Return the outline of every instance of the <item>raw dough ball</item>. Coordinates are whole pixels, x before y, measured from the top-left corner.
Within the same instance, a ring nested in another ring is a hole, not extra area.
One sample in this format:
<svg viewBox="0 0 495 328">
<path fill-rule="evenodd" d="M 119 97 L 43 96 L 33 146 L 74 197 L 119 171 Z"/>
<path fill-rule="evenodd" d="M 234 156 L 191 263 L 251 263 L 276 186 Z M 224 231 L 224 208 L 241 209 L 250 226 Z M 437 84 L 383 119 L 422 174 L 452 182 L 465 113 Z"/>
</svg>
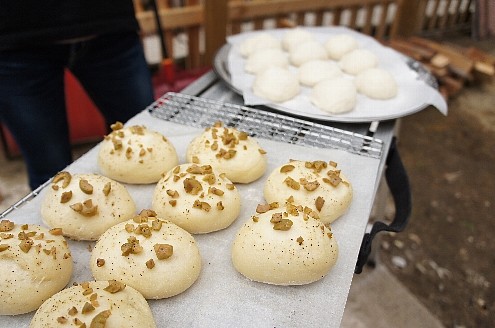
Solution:
<svg viewBox="0 0 495 328">
<path fill-rule="evenodd" d="M 298 67 L 307 62 L 313 60 L 324 60 L 328 58 L 328 56 L 324 46 L 319 42 L 314 40 L 310 40 L 294 47 L 292 49 L 290 52 L 290 57 L 289 57 L 291 64 Z"/>
<path fill-rule="evenodd" d="M 355 84 L 357 88 L 357 91 L 371 98 L 375 99 L 379 99 L 383 100 L 393 98 L 397 95 L 398 89 L 397 83 L 392 75 L 387 71 L 383 69 L 377 68 L 372 68 L 364 71 L 358 74 L 355 79 Z"/>
<path fill-rule="evenodd" d="M 61 290 L 69 283 L 73 270 L 73 261 L 66 240 L 62 235 L 60 229 L 49 230 L 38 225 L 28 224 L 20 225 L 8 220 L 1 220 L 0 226 L 0 315 L 15 315 L 30 312 L 37 309 L 45 300 Z"/>
<path fill-rule="evenodd" d="M 72 175 L 66 171 L 58 173 L 53 179 L 51 187 L 47 189 L 41 208 L 41 213 L 44 223 L 51 227 L 61 227 L 65 236 L 75 240 L 96 240 L 107 229 L 115 224 L 132 218 L 136 212 L 136 207 L 134 202 L 127 190 L 123 185 L 104 176 L 93 174 L 76 174 Z"/>
<path fill-rule="evenodd" d="M 234 240 L 232 250 L 232 258 L 233 264 L 237 271 L 252 280 L 265 283 L 279 285 L 298 285 L 307 284 L 323 278 L 335 264 L 338 256 L 338 245 L 331 231 L 319 220 L 315 218 L 315 214 L 310 210 L 301 206 L 289 204 L 281 208 L 271 205 L 258 206 L 256 214 L 244 224 L 238 232 Z"/>
<path fill-rule="evenodd" d="M 307 86 L 312 87 L 322 80 L 329 79 L 337 78 L 342 76 L 342 72 L 339 67 L 335 62 L 322 60 L 313 60 L 305 63 L 300 66 L 299 71 L 299 79 L 300 83 Z"/>
<path fill-rule="evenodd" d="M 164 136 L 157 132 L 151 131 L 143 126 L 133 126 L 124 128 L 120 122 L 112 125 L 113 132 L 106 136 L 100 146 L 100 150 L 98 156 L 98 164 L 103 174 L 104 175 L 121 182 L 133 184 L 145 184 L 157 182 L 161 178 L 162 174 L 178 164 L 178 159 L 176 151 L 174 147 Z"/>
<path fill-rule="evenodd" d="M 316 84 L 313 89 L 310 98 L 312 103 L 321 110 L 334 114 L 344 113 L 352 110 L 356 104 L 357 94 L 356 87 L 352 81 L 344 78 L 334 78 L 336 79 L 324 80 Z"/>
<path fill-rule="evenodd" d="M 201 165 L 207 164 L 212 166 L 215 171 L 219 173 L 224 173 L 229 180 L 236 183 L 249 183 L 254 181 L 261 177 L 265 172 L 267 163 L 266 152 L 261 148 L 256 140 L 245 133 L 230 127 L 225 127 L 222 123 L 218 123 L 211 127 L 207 128 L 203 133 L 192 140 L 187 149 L 186 156 L 187 161 Z"/>
<path fill-rule="evenodd" d="M 254 74 L 258 73 L 266 69 L 271 66 L 281 67 L 285 68 L 289 66 L 289 62 L 287 54 L 280 49 L 272 49 L 268 48 L 268 49 L 259 50 L 250 55 L 246 61 L 244 68 L 246 72 Z"/>
<path fill-rule="evenodd" d="M 300 90 L 299 82 L 296 76 L 287 69 L 279 67 L 270 67 L 256 75 L 253 85 L 253 93 L 257 96 L 268 100 L 275 103 L 281 103 L 290 100 L 299 94 Z"/>
<path fill-rule="evenodd" d="M 241 204 L 239 192 L 233 183 L 223 174 L 219 174 L 209 165 L 183 164 L 169 171 L 158 183 L 155 189 L 152 202 L 152 208 L 159 217 L 169 220 L 191 233 L 208 233 L 226 228 L 239 216 Z"/>
<path fill-rule="evenodd" d="M 301 28 L 295 28 L 287 31 L 284 35 L 282 39 L 282 45 L 283 49 L 289 52 L 291 52 L 293 48 L 294 47 L 300 44 L 314 39 L 314 36 L 309 32 Z"/>
<path fill-rule="evenodd" d="M 347 73 L 352 75 L 356 75 L 361 72 L 367 69 L 375 67 L 378 65 L 378 58 L 375 54 L 370 51 L 366 49 L 355 49 L 342 57 L 339 63 L 342 70 Z"/>
<path fill-rule="evenodd" d="M 79 326 L 85 323 L 85 327 L 108 327 L 151 328 L 156 327 L 151 310 L 145 298 L 137 291 L 131 287 L 114 281 L 93 281 L 83 283 L 63 290 L 53 296 L 44 303 L 35 314 L 30 324 L 30 328 L 55 327 L 72 326 L 76 319 Z"/>
<path fill-rule="evenodd" d="M 311 208 L 318 214 L 321 221 L 325 224 L 331 223 L 345 213 L 351 204 L 353 192 L 351 183 L 347 179 L 334 162 L 314 161 L 315 162 L 296 161 L 292 161 L 287 164 L 281 166 L 275 169 L 269 176 L 265 184 L 264 191 L 265 200 L 269 203 L 276 202 L 283 204 L 286 200 L 291 199 L 293 203 Z"/>
<path fill-rule="evenodd" d="M 118 224 L 110 228 L 100 237 L 91 254 L 90 266 L 95 280 L 117 280 L 136 289 L 147 299 L 159 299 L 171 297 L 183 292 L 191 286 L 198 278 L 201 270 L 201 257 L 194 238 L 186 231 L 169 221 L 158 218 L 152 210 L 144 210 L 135 218 Z"/>
<path fill-rule="evenodd" d="M 243 57 L 248 57 L 252 54 L 258 50 L 271 48 L 272 49 L 281 49 L 281 41 L 268 33 L 259 33 L 254 36 L 250 37 L 246 39 L 241 43 L 239 48 L 240 52 Z"/>
<path fill-rule="evenodd" d="M 350 35 L 346 34 L 340 34 L 329 38 L 325 44 L 325 47 L 330 58 L 336 60 L 340 60 L 343 56 L 351 51 L 356 49 L 359 47 L 358 43 L 355 38 Z"/>
</svg>

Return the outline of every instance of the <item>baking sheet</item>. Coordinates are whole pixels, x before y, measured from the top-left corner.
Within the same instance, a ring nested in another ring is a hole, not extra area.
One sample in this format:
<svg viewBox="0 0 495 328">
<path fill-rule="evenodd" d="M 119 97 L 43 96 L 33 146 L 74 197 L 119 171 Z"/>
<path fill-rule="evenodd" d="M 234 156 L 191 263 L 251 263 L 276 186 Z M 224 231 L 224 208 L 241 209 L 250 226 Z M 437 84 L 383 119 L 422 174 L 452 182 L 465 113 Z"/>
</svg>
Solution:
<svg viewBox="0 0 495 328">
<path fill-rule="evenodd" d="M 412 114 L 432 105 L 446 116 L 448 110 L 446 102 L 437 90 L 426 82 L 423 75 L 408 67 L 408 58 L 392 49 L 382 45 L 373 38 L 345 27 L 303 27 L 312 33 L 319 42 L 324 43 L 333 35 L 345 33 L 354 37 L 358 42 L 360 47 L 368 49 L 377 55 L 379 59 L 379 67 L 391 72 L 398 84 L 399 88 L 398 94 L 395 98 L 388 100 L 375 100 L 358 93 L 356 106 L 352 111 L 340 114 L 329 114 L 317 108 L 310 101 L 311 88 L 302 86 L 300 94 L 291 100 L 281 103 L 273 103 L 254 95 L 251 89 L 255 76 L 244 71 L 245 58 L 240 55 L 239 48 L 243 41 L 260 33 L 268 33 L 282 40 L 284 35 L 289 29 L 277 29 L 248 32 L 227 37 L 228 45 L 231 46 L 225 59 L 230 76 L 220 75 L 230 83 L 234 89 L 241 92 L 244 98 L 245 105 L 265 105 L 284 112 L 321 120 L 344 122 L 366 122 L 393 119 Z M 296 75 L 297 67 L 292 66 L 288 68 Z M 344 74 L 346 79 L 353 79 L 352 75 Z"/>
<path fill-rule="evenodd" d="M 304 147 L 266 140 L 258 139 L 261 146 L 267 151 L 268 169 L 264 176 L 254 183 L 243 185 L 238 184 L 242 202 L 241 215 L 228 229 L 204 235 L 195 235 L 203 260 L 203 267 L 199 279 L 185 292 L 172 298 L 149 301 L 157 327 L 339 327 L 350 287 L 361 242 L 371 210 L 380 159 L 350 153 L 341 150 Z M 250 281 L 235 271 L 231 263 L 230 248 L 236 232 L 254 213 L 257 204 L 263 203 L 262 190 L 264 182 L 271 171 L 291 159 L 336 161 L 353 185 L 354 197 L 349 211 L 331 226 L 339 246 L 339 257 L 335 266 L 325 278 L 312 284 L 300 286 L 274 286 Z M 140 124 L 164 134 L 176 147 L 181 164 L 185 162 L 185 153 L 187 145 L 201 130 L 157 119 L 145 111 L 133 118 L 127 125 Z M 92 280 L 89 264 L 90 252 L 88 247 L 94 246 L 94 242 L 68 241 L 75 262 L 73 278 L 70 283 Z M 37 197 L 9 214 L 6 218 L 19 223 L 41 224 L 40 207 L 44 194 L 44 190 Z M 72 173 L 100 173 L 96 163 L 98 145 L 67 168 Z M 126 185 L 139 210 L 150 207 L 154 185 Z M 0 327 L 27 327 L 34 312 L 17 316 L 0 316 Z"/>
</svg>

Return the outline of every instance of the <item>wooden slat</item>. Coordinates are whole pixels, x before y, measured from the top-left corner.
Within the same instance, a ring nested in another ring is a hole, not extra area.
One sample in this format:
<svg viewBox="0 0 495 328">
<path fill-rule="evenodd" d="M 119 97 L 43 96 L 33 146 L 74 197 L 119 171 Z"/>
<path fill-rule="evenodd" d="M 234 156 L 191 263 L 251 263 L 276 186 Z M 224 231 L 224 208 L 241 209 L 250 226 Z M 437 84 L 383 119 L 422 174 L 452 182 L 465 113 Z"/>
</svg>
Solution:
<svg viewBox="0 0 495 328">
<path fill-rule="evenodd" d="M 445 6 L 445 11 L 442 16 L 439 23 L 439 28 L 441 29 L 445 29 L 447 26 L 448 19 L 450 15 L 450 9 L 452 2 L 452 0 L 444 0 L 446 1 Z"/>
<path fill-rule="evenodd" d="M 323 20 L 325 11 L 323 10 L 317 10 L 315 14 L 315 25 L 317 26 L 321 26 L 323 24 Z"/>
<path fill-rule="evenodd" d="M 335 8 L 337 9 L 333 10 L 333 17 L 332 24 L 337 26 L 342 24 L 341 23 L 342 9 L 343 8 Z"/>
<path fill-rule="evenodd" d="M 388 12 L 389 8 L 389 4 L 385 2 L 381 4 L 381 14 L 379 20 L 379 24 L 376 31 L 375 36 L 378 39 L 382 39 L 384 38 L 388 22 L 387 21 Z"/>
<path fill-rule="evenodd" d="M 369 4 L 365 6 L 366 13 L 365 24 L 362 31 L 365 34 L 370 35 L 372 31 L 372 23 L 373 9 L 374 7 L 370 4 Z"/>
<path fill-rule="evenodd" d="M 357 20 L 359 8 L 358 6 L 352 6 L 350 9 L 351 13 L 349 25 L 349 28 L 354 29 L 356 29 L 357 25 Z"/>
<path fill-rule="evenodd" d="M 440 4 L 440 0 L 430 0 L 430 2 L 434 2 L 434 4 L 432 12 L 428 22 L 427 30 L 432 30 L 435 28 L 437 21 L 438 13 L 438 9 Z"/>
<path fill-rule="evenodd" d="M 161 19 L 162 28 L 166 30 L 170 30 L 187 27 L 200 26 L 204 23 L 203 5 L 194 5 L 196 6 L 181 7 L 159 10 Z M 146 12 L 137 13 L 136 17 L 139 22 L 143 34 L 147 35 L 156 33 L 156 27 L 154 15 L 151 11 L 144 11 Z"/>
<path fill-rule="evenodd" d="M 197 68 L 204 66 L 201 60 L 200 43 L 200 26 L 193 26 L 185 29 L 187 35 L 188 41 L 188 55 L 186 58 L 186 68 L 190 69 Z M 200 1 L 198 0 L 186 0 L 186 6 L 198 5 Z"/>
<path fill-rule="evenodd" d="M 226 40 L 227 27 L 228 7 L 227 0 L 208 0 L 204 2 L 205 20 L 204 24 L 205 32 L 205 63 L 208 65 L 212 65 L 214 57 L 218 49 L 225 44 Z"/>
</svg>

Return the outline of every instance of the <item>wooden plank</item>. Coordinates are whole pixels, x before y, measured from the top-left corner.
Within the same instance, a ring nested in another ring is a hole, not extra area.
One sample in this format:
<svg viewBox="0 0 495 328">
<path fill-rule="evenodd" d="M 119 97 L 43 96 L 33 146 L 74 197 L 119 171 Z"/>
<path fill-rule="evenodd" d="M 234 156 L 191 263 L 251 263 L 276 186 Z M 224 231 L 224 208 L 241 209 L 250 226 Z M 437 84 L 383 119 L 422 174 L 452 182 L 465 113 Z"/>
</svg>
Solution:
<svg viewBox="0 0 495 328">
<path fill-rule="evenodd" d="M 365 20 L 365 24 L 362 31 L 364 34 L 371 35 L 372 31 L 372 20 L 374 8 L 371 4 L 368 4 L 364 6 L 365 10 L 366 14 L 365 12 L 366 17 Z"/>
<path fill-rule="evenodd" d="M 200 26 L 192 26 L 194 27 L 189 27 L 185 29 L 187 35 L 188 41 L 188 55 L 186 58 L 186 68 L 191 69 L 198 68 L 204 66 L 201 60 L 200 41 Z M 186 6 L 198 5 L 200 0 L 186 0 Z"/>
<path fill-rule="evenodd" d="M 383 39 L 384 38 L 388 22 L 387 21 L 388 12 L 389 8 L 389 4 L 385 2 L 381 4 L 381 13 L 379 19 L 379 25 L 377 26 L 377 30 L 375 34 L 375 38 L 379 39 Z"/>
<path fill-rule="evenodd" d="M 401 49 L 413 55 L 411 57 L 417 60 L 424 61 L 429 61 L 437 52 L 432 49 L 415 45 L 415 44 L 402 39 L 395 38 L 390 40 L 389 42 L 392 47 Z"/>
<path fill-rule="evenodd" d="M 219 48 L 226 43 L 228 9 L 227 0 L 209 0 L 204 2 L 205 22 L 204 20 L 205 38 L 205 61 L 206 65 L 212 65 L 214 57 Z"/>
<path fill-rule="evenodd" d="M 204 23 L 203 5 L 200 5 L 193 6 L 172 8 L 160 10 L 160 16 L 163 30 L 169 30 L 186 27 L 199 26 Z M 156 25 L 153 12 L 149 11 L 136 13 L 136 17 L 140 25 L 143 34 L 147 35 L 156 33 Z"/>
<path fill-rule="evenodd" d="M 427 30 L 433 30 L 436 26 L 438 15 L 438 9 L 440 4 L 440 0 L 430 0 L 430 2 L 434 2 L 434 4 L 432 12 L 430 17 L 429 18 L 428 23 Z"/>
</svg>

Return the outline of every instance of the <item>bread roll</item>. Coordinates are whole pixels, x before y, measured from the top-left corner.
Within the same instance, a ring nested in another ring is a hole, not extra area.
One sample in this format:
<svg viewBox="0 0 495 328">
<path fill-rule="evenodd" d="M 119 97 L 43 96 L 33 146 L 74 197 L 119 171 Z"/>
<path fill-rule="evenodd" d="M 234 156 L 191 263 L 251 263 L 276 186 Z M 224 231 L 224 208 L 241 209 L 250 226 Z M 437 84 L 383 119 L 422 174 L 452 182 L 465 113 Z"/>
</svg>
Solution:
<svg viewBox="0 0 495 328">
<path fill-rule="evenodd" d="M 262 32 L 255 34 L 257 35 L 248 38 L 243 41 L 240 45 L 239 50 L 242 56 L 246 58 L 255 52 L 262 49 L 281 49 L 281 41 L 268 33 Z"/>
<path fill-rule="evenodd" d="M 300 93 L 300 88 L 297 76 L 289 71 L 288 69 L 279 67 L 270 67 L 256 75 L 252 88 L 255 95 L 259 97 L 275 103 L 281 103 L 290 100 L 295 97 Z"/>
<path fill-rule="evenodd" d="M 260 282 L 278 285 L 298 285 L 307 284 L 323 278 L 335 264 L 338 256 L 338 245 L 331 231 L 320 220 L 316 219 L 317 214 L 307 208 L 293 205 L 289 203 L 279 208 L 276 204 L 258 206 L 257 213 L 250 218 L 238 232 L 234 240 L 232 250 L 232 259 L 234 268 L 249 279 Z"/>
<path fill-rule="evenodd" d="M 310 98 L 311 101 L 315 106 L 324 111 L 333 114 L 340 114 L 353 110 L 357 101 L 357 92 L 354 83 L 350 80 L 343 78 L 336 78 L 319 81 L 313 88 Z"/>
<path fill-rule="evenodd" d="M 374 53 L 367 49 L 355 49 L 342 57 L 339 63 L 342 70 L 347 73 L 352 75 L 356 75 L 365 70 L 371 68 L 378 66 L 378 57 Z"/>
<path fill-rule="evenodd" d="M 201 165 L 211 165 L 218 174 L 224 173 L 229 180 L 235 183 L 249 183 L 254 181 L 261 177 L 265 172 L 267 163 L 266 152 L 259 145 L 257 141 L 246 133 L 233 128 L 224 126 L 220 122 L 211 127 L 207 128 L 203 133 L 192 140 L 187 149 L 186 157 L 187 161 L 193 163 Z"/>
<path fill-rule="evenodd" d="M 152 202 L 152 208 L 160 217 L 171 221 L 192 234 L 207 233 L 223 229 L 229 226 L 239 216 L 241 205 L 240 195 L 234 184 L 223 174 L 219 174 L 209 165 L 183 164 L 169 171 L 158 183 L 154 191 Z"/>
<path fill-rule="evenodd" d="M 301 44 L 302 43 L 312 40 L 314 40 L 314 36 L 308 31 L 302 28 L 296 27 L 298 28 L 289 29 L 283 36 L 282 41 L 282 45 L 283 49 L 289 52 L 290 52 L 294 49 L 293 48 Z"/>
<path fill-rule="evenodd" d="M 339 67 L 335 62 L 327 60 L 313 60 L 306 62 L 299 67 L 299 80 L 301 84 L 311 87 L 324 80 L 329 79 L 337 78 L 342 76 L 342 72 Z"/>
<path fill-rule="evenodd" d="M 307 62 L 313 60 L 324 60 L 328 59 L 328 56 L 326 50 L 322 44 L 315 40 L 310 40 L 295 46 L 291 49 L 289 59 L 292 65 L 298 67 Z"/>
<path fill-rule="evenodd" d="M 41 207 L 41 213 L 44 223 L 51 227 L 58 227 L 62 228 L 64 235 L 75 240 L 96 240 L 107 229 L 115 224 L 132 218 L 136 213 L 136 206 L 125 186 L 104 176 L 93 174 L 77 174 L 71 175 L 67 170 L 57 174 L 52 180 L 51 187 L 47 189 Z"/>
<path fill-rule="evenodd" d="M 261 49 L 251 54 L 246 60 L 244 68 L 247 73 L 256 74 L 268 68 L 268 67 L 275 66 L 285 68 L 289 67 L 289 60 L 287 54 L 280 49 L 268 48 L 266 49 Z"/>
<path fill-rule="evenodd" d="M 325 44 L 325 47 L 330 58 L 334 60 L 339 60 L 346 54 L 359 47 L 357 40 L 352 36 L 348 34 L 339 34 L 329 38 Z"/>
<path fill-rule="evenodd" d="M 73 262 L 69 248 L 59 228 L 49 230 L 38 225 L 30 224 L 17 224 L 8 220 L 1 220 L 0 225 L 0 315 L 15 315 L 30 312 L 37 309 L 44 301 L 65 287 L 70 280 L 73 270 Z"/>
<path fill-rule="evenodd" d="M 349 181 L 337 166 L 336 162 L 312 161 L 300 161 L 294 160 L 273 170 L 267 179 L 264 188 L 264 196 L 267 203 L 278 202 L 282 204 L 290 199 L 295 204 L 310 208 L 318 214 L 321 221 L 325 224 L 329 224 L 338 218 L 346 212 L 350 205 L 352 200 L 352 186 Z"/>
<path fill-rule="evenodd" d="M 98 164 L 103 175 L 107 176 L 117 181 L 132 184 L 144 184 L 155 183 L 160 179 L 162 174 L 178 164 L 178 159 L 176 151 L 174 147 L 167 138 L 158 132 L 152 131 L 143 126 L 132 126 L 124 128 L 120 122 L 112 125 L 113 131 L 101 142 L 98 157 Z"/>
<path fill-rule="evenodd" d="M 30 328 L 61 327 L 96 327 L 119 328 L 123 327 L 130 328 L 152 328 L 156 327 L 149 305 L 142 295 L 132 287 L 113 281 L 90 281 L 63 290 L 48 299 L 36 312 L 30 324 Z"/>
<path fill-rule="evenodd" d="M 357 91 L 369 97 L 374 99 L 385 100 L 393 98 L 397 95 L 398 91 L 398 86 L 393 76 L 387 71 L 383 69 L 379 68 L 372 68 L 363 71 L 357 75 L 354 81 L 357 88 Z"/>
<path fill-rule="evenodd" d="M 90 266 L 93 275 L 96 280 L 117 280 L 136 289 L 147 299 L 159 299 L 171 297 L 183 292 L 191 286 L 198 278 L 201 270 L 201 257 L 195 240 L 189 233 L 171 222 L 156 217 L 156 213 L 150 210 L 145 210 L 133 219 L 115 225 L 102 234 L 91 253 Z"/>
</svg>

